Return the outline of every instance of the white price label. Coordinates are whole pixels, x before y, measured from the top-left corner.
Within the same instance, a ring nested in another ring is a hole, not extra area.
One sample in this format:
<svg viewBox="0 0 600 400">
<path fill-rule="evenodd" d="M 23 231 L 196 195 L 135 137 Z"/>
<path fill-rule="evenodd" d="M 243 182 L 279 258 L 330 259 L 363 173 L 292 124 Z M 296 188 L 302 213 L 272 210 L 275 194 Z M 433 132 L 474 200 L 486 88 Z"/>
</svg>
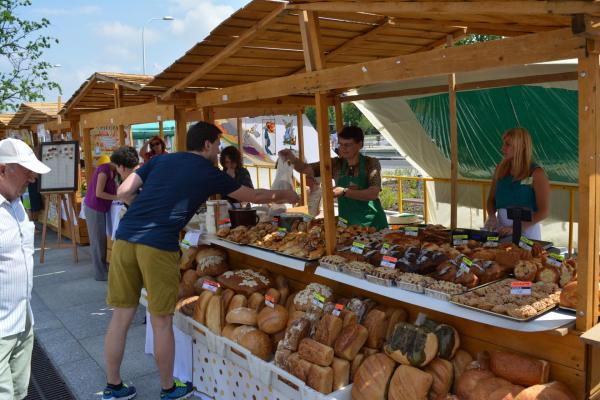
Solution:
<svg viewBox="0 0 600 400">
<path fill-rule="evenodd" d="M 208 290 L 214 293 L 217 291 L 220 285 L 219 283 L 208 280 L 204 280 L 202 286 L 203 289 Z"/>
<path fill-rule="evenodd" d="M 393 268 L 395 268 L 398 261 L 398 259 L 394 257 L 390 256 L 384 256 L 382 260 L 380 265 L 384 267 Z"/>
<path fill-rule="evenodd" d="M 340 316 L 341 313 L 344 308 L 344 306 L 343 305 L 338 303 L 337 305 L 336 303 L 334 310 L 333 308 L 332 314 L 337 317 Z"/>
<path fill-rule="evenodd" d="M 312 304 L 322 309 L 324 308 L 325 298 L 321 294 L 317 293 L 315 293 L 313 297 Z"/>
<path fill-rule="evenodd" d="M 524 236 L 521 236 L 519 243 L 519 247 L 520 247 L 526 250 L 531 251 L 534 243 L 531 240 Z"/>
<path fill-rule="evenodd" d="M 269 295 L 266 295 L 265 298 L 265 305 L 271 308 L 274 308 L 274 304 L 275 305 L 273 296 Z"/>
<path fill-rule="evenodd" d="M 338 217 L 338 221 L 337 225 L 340 227 L 344 228 L 348 226 L 348 220 L 345 219 L 341 217 Z"/>
<path fill-rule="evenodd" d="M 547 258 L 547 263 L 558 268 L 560 268 L 561 267 L 565 257 L 559 254 L 550 253 Z"/>
<path fill-rule="evenodd" d="M 358 254 L 363 254 L 365 248 L 365 244 L 364 243 L 355 241 L 352 244 L 351 252 Z"/>
<path fill-rule="evenodd" d="M 532 282 L 528 282 L 518 281 L 516 282 L 512 282 L 511 285 L 511 295 L 517 295 L 522 296 L 527 295 L 531 295 L 532 289 Z"/>
<path fill-rule="evenodd" d="M 453 241 L 453 245 L 456 246 L 463 245 L 468 243 L 468 235 L 466 234 L 461 234 L 457 235 L 453 235 L 452 239 Z"/>
<path fill-rule="evenodd" d="M 405 227 L 404 229 L 404 233 L 406 236 L 410 236 L 417 237 L 419 232 L 419 228 L 417 227 Z"/>
</svg>

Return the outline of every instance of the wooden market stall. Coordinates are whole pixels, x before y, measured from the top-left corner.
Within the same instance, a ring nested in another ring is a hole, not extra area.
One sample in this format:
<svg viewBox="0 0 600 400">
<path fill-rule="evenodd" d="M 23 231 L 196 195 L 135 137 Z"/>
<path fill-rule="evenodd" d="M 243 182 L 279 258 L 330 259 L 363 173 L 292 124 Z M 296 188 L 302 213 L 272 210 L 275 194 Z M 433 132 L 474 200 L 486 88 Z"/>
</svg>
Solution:
<svg viewBox="0 0 600 400">
<path fill-rule="evenodd" d="M 532 322 L 511 324 L 496 318 L 462 312 L 451 306 L 384 289 L 281 256 L 271 256 L 260 250 L 252 250 L 215 239 L 211 241 L 228 249 L 231 258 L 239 263 L 282 273 L 297 282 L 322 282 L 344 295 L 365 294 L 384 304 L 402 304 L 414 316 L 422 310 L 441 321 L 450 323 L 459 330 L 465 348 L 474 353 L 484 349 L 505 349 L 548 360 L 551 366 L 551 378 L 567 383 L 578 399 L 600 398 L 600 349 L 594 339 L 585 343 L 578 336 L 594 327 L 598 320 L 598 289 L 600 233 L 600 213 L 597 196 L 600 174 L 600 131 L 598 86 L 600 82 L 600 32 L 597 21 L 600 16 L 600 3 L 588 1 L 548 1 L 527 0 L 510 2 L 510 8 L 505 1 L 422 1 L 402 2 L 332 1 L 252 2 L 225 21 L 204 40 L 156 78 L 169 88 L 160 97 L 165 101 L 187 91 L 197 91 L 197 107 L 210 119 L 217 107 L 251 107 L 299 95 L 313 95 L 316 103 L 323 184 L 326 246 L 329 253 L 333 253 L 336 241 L 336 225 L 331 190 L 327 108 L 333 105 L 338 113 L 346 90 L 378 83 L 413 80 L 416 90 L 428 90 L 419 86 L 418 77 L 447 76 L 450 96 L 450 116 L 453 215 L 452 225 L 456 226 L 456 199 L 457 183 L 456 74 L 487 69 L 572 58 L 578 58 L 579 104 L 579 157 L 580 163 L 579 202 L 579 299 L 576 317 L 564 318 L 553 314 L 550 322 L 541 318 Z M 502 40 L 457 47 L 451 47 L 457 39 L 472 33 L 502 35 Z M 557 81 L 561 77 L 526 77 L 521 82 Z M 513 85 L 519 81 L 498 81 L 493 86 Z"/>
</svg>

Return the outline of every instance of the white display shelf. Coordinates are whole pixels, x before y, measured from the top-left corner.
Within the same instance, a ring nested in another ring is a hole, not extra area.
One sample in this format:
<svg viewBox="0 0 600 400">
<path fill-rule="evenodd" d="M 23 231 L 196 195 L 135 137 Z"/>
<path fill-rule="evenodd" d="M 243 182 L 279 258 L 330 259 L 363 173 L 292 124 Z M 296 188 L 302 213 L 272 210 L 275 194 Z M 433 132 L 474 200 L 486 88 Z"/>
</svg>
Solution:
<svg viewBox="0 0 600 400">
<path fill-rule="evenodd" d="M 524 332 L 539 332 L 556 330 L 574 324 L 575 316 L 566 312 L 558 311 L 549 312 L 537 318 L 527 322 L 520 322 L 496 316 L 462 307 L 444 300 L 440 300 L 421 294 L 408 291 L 395 287 L 387 287 L 369 282 L 340 272 L 336 272 L 319 266 L 315 271 L 316 275 L 393 299 L 461 318 L 501 328 Z"/>
<path fill-rule="evenodd" d="M 304 271 L 306 267 L 310 262 L 279 254 L 267 250 L 263 250 L 258 248 L 244 245 L 239 245 L 228 241 L 222 240 L 213 235 L 206 235 L 200 238 L 204 242 L 220 246 L 243 254 L 277 264 L 288 268 L 300 271 Z"/>
</svg>

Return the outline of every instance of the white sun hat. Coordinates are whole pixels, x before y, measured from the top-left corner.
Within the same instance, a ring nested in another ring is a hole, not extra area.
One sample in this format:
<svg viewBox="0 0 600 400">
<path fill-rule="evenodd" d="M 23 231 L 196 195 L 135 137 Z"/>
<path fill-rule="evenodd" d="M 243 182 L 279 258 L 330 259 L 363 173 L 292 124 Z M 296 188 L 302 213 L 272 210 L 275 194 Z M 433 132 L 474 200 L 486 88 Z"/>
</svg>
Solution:
<svg viewBox="0 0 600 400">
<path fill-rule="evenodd" d="M 20 140 L 12 138 L 8 138 L 0 141 L 0 164 L 16 163 L 28 169 L 33 172 L 40 174 L 48 173 L 51 169 L 40 161 L 38 160 L 33 151 L 26 143 Z"/>
</svg>

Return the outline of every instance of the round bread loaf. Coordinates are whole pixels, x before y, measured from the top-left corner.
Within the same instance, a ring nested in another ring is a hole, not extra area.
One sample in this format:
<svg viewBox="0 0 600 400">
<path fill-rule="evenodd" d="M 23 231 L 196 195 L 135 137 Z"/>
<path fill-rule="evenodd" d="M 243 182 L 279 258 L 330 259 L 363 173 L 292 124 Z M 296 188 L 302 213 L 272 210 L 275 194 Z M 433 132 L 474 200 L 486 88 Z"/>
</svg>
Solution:
<svg viewBox="0 0 600 400">
<path fill-rule="evenodd" d="M 248 325 L 256 326 L 257 322 L 257 314 L 256 310 L 246 307 L 238 307 L 228 312 L 226 316 L 226 322 L 231 324 L 235 324 Z"/>
<path fill-rule="evenodd" d="M 181 311 L 184 315 L 191 316 L 193 315 L 194 310 L 196 301 L 199 299 L 199 296 L 192 296 L 179 300 L 176 305 L 176 311 Z"/>
<path fill-rule="evenodd" d="M 424 371 L 432 375 L 433 380 L 430 397 L 436 399 L 444 398 L 449 392 L 452 386 L 453 380 L 453 366 L 450 361 L 440 358 L 436 358 L 429 363 L 424 369 Z"/>
<path fill-rule="evenodd" d="M 516 385 L 510 385 L 508 386 L 504 386 L 496 389 L 492 392 L 488 396 L 487 400 L 514 400 L 519 393 L 524 390 L 524 387 Z"/>
<path fill-rule="evenodd" d="M 268 334 L 273 334 L 280 331 L 285 329 L 288 319 L 288 313 L 285 307 L 275 304 L 273 308 L 269 307 L 263 307 L 261 311 L 258 313 L 257 320 L 258 328 L 262 331 Z"/>
<path fill-rule="evenodd" d="M 386 399 L 390 379 L 394 371 L 395 362 L 383 353 L 380 353 L 367 357 L 358 369 L 356 373 L 354 383 L 352 389 L 352 400 L 363 400 Z"/>
<path fill-rule="evenodd" d="M 230 339 L 235 342 L 238 343 L 241 338 L 249 333 L 257 330 L 257 328 L 253 326 L 243 325 L 241 325 L 237 327 L 232 331 Z"/>
<path fill-rule="evenodd" d="M 470 400 L 488 400 L 491 393 L 500 388 L 509 387 L 513 385 L 510 382 L 504 379 L 496 377 L 491 377 L 479 380 L 470 396 Z"/>
<path fill-rule="evenodd" d="M 404 400 L 427 399 L 433 380 L 432 376 L 428 373 L 414 367 L 404 365 L 400 365 L 395 371 L 391 379 L 387 400 Z"/>
<path fill-rule="evenodd" d="M 231 340 L 233 340 L 233 333 L 234 331 L 239 325 L 227 323 L 224 327 L 221 334 L 222 336 L 227 338 Z"/>
<path fill-rule="evenodd" d="M 183 273 L 183 275 L 181 281 L 184 285 L 188 286 L 193 287 L 198 277 L 195 271 L 193 270 L 188 270 Z"/>
<path fill-rule="evenodd" d="M 193 319 L 202 324 L 205 324 L 206 311 L 210 300 L 214 295 L 209 291 L 204 291 L 199 297 L 194 309 Z"/>
<path fill-rule="evenodd" d="M 270 295 L 270 299 L 271 297 L 273 303 L 277 304 L 281 304 L 280 299 L 281 299 L 281 295 L 279 291 L 276 289 L 274 288 L 270 288 L 266 291 L 265 295 L 265 299 L 267 299 Z"/>
<path fill-rule="evenodd" d="M 240 294 L 235 294 L 232 298 L 227 307 L 227 312 L 228 312 L 236 308 L 243 307 L 247 307 L 247 299 L 244 295 Z"/>
<path fill-rule="evenodd" d="M 264 293 L 270 285 L 269 279 L 263 275 L 251 269 L 243 269 L 245 270 L 226 271 L 217 278 L 223 287 L 233 289 L 236 293 L 240 293 L 249 296 L 253 293 L 257 292 Z"/>
<path fill-rule="evenodd" d="M 198 276 L 203 277 L 201 276 L 212 275 L 216 276 L 223 273 L 229 269 L 225 261 L 225 257 L 213 255 L 209 256 L 202 256 L 199 252 L 196 256 L 196 272 Z"/>
<path fill-rule="evenodd" d="M 238 338 L 237 342 L 242 346 L 249 350 L 252 354 L 266 361 L 269 361 L 272 355 L 272 343 L 270 337 L 265 333 L 259 330 L 252 330 Z"/>
<path fill-rule="evenodd" d="M 515 400 L 574 400 L 577 398 L 566 385 L 558 381 L 554 381 L 549 383 L 536 385 L 527 388 L 520 392 L 515 398 Z"/>
<path fill-rule="evenodd" d="M 471 396 L 477 385 L 481 380 L 494 377 L 494 375 L 491 371 L 487 370 L 477 369 L 473 369 L 464 372 L 460 378 L 457 384 L 456 393 L 459 398 L 465 400 L 471 400 L 470 396 Z"/>
<path fill-rule="evenodd" d="M 263 295 L 260 293 L 256 292 L 249 296 L 248 301 L 248 307 L 253 309 L 257 311 L 257 312 L 261 310 L 265 305 L 264 303 L 265 299 Z"/>
</svg>

